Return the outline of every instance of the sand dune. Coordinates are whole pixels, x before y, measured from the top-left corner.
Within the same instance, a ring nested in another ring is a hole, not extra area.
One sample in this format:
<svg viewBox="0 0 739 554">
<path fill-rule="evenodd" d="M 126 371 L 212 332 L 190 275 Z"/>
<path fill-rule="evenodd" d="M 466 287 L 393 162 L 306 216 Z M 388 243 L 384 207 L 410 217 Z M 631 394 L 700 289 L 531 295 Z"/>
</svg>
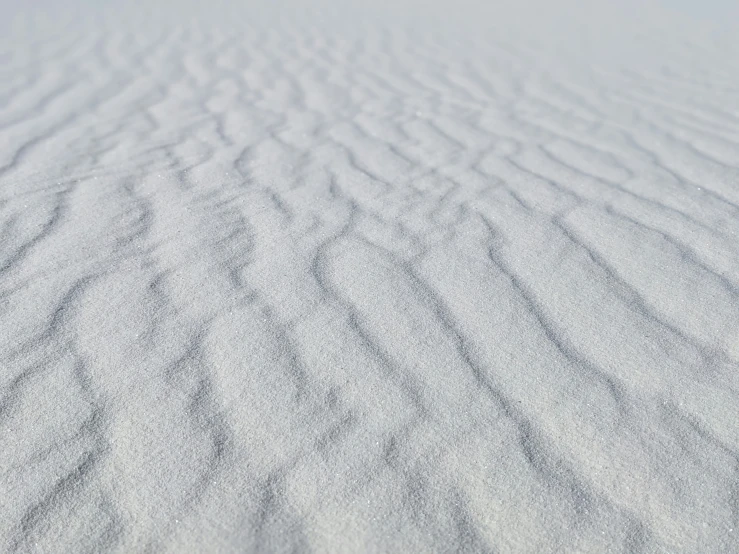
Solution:
<svg viewBox="0 0 739 554">
<path fill-rule="evenodd" d="M 729 8 L 641 7 L 638 13 L 607 2 L 578 7 L 571 1 L 486 6 L 476 3 L 233 5 L 234 3 L 3 5 L 0 74 L 0 552 L 739 552 L 739 42 L 721 22 Z"/>
</svg>

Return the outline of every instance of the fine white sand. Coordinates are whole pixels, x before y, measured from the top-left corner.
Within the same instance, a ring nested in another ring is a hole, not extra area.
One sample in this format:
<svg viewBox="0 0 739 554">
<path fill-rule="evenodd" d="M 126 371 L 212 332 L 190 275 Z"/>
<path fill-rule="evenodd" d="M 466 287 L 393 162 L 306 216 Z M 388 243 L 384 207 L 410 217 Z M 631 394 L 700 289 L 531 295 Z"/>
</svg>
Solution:
<svg viewBox="0 0 739 554">
<path fill-rule="evenodd" d="M 731 3 L 595 1 L 276 2 L 178 1 L 2 1 L 0 14 L 0 552 L 739 552 L 739 35 Z"/>
</svg>

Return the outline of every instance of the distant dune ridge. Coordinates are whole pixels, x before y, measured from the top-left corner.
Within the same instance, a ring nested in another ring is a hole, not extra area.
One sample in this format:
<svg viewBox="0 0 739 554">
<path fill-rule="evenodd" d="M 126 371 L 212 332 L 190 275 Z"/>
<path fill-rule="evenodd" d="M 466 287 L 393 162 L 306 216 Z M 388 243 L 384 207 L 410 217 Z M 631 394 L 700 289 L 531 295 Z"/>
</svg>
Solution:
<svg viewBox="0 0 739 554">
<path fill-rule="evenodd" d="M 739 553 L 739 33 L 732 32 L 729 4 L 588 2 L 339 2 L 80 2 L 0 2 L 0 552 L 661 552 Z"/>
</svg>

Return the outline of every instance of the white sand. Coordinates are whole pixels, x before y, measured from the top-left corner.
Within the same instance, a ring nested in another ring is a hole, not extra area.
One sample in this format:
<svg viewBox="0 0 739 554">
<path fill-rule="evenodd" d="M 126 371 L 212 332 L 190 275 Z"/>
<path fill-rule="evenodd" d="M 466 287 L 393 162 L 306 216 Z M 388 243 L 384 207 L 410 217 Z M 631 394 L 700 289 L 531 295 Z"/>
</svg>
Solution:
<svg viewBox="0 0 739 554">
<path fill-rule="evenodd" d="M 102 1 L 0 3 L 0 492 L 0 552 L 739 552 L 739 35 L 730 3 L 667 2 L 638 9 L 620 2 L 390 2 L 363 5 L 344 2 L 134 2 Z"/>
</svg>

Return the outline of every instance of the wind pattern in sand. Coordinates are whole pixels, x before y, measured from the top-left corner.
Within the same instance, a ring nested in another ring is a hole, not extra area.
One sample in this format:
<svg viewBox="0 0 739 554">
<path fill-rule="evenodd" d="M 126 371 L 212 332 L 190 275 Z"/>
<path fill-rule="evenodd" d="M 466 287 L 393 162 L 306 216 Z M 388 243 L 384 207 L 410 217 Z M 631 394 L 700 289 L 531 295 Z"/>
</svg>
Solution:
<svg viewBox="0 0 739 554">
<path fill-rule="evenodd" d="M 277 22 L 224 32 L 206 22 L 137 27 L 108 14 L 105 26 L 70 22 L 55 33 L 31 32 L 39 23 L 30 15 L 2 45 L 0 99 L 0 552 L 739 552 L 739 51 L 736 40 L 712 43 L 654 35 L 641 38 L 661 62 L 634 65 L 547 52 L 544 44 L 492 34 L 435 33 L 422 25 L 368 23 L 345 29 Z M 541 62 L 558 55 L 558 67 Z"/>
</svg>

